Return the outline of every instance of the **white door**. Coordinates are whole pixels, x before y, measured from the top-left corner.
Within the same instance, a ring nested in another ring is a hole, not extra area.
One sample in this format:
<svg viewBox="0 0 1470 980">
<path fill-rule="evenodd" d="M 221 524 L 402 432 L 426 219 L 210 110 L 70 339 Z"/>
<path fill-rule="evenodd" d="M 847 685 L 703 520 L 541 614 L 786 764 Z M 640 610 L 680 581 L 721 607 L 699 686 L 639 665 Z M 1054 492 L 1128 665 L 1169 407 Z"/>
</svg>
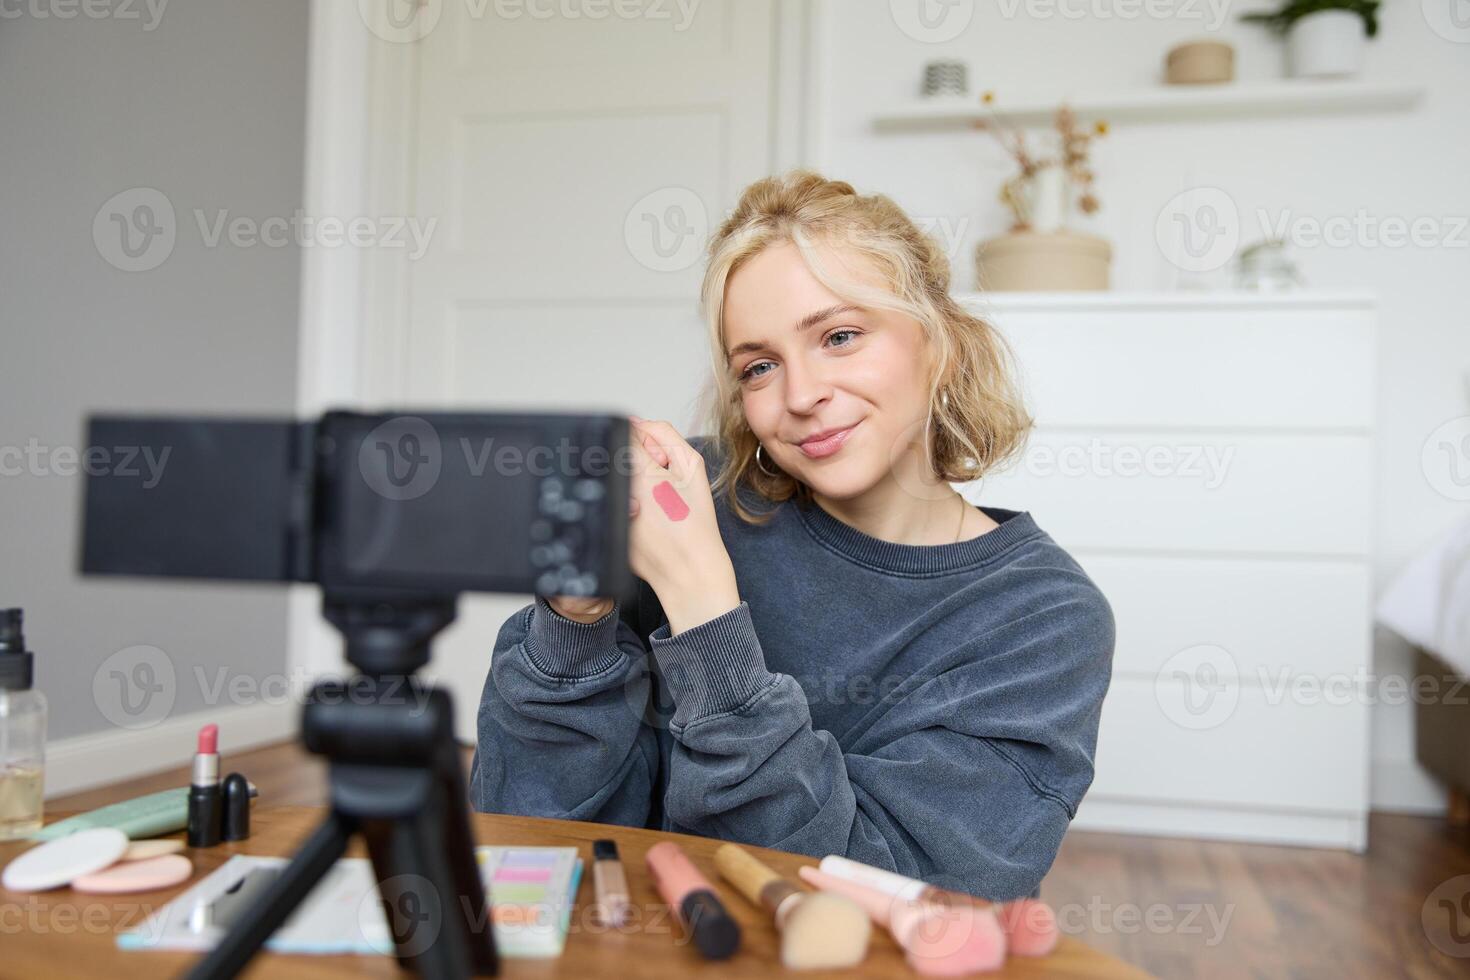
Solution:
<svg viewBox="0 0 1470 980">
<path fill-rule="evenodd" d="M 411 106 L 413 215 L 439 219 L 426 253 L 409 265 L 401 324 L 372 341 L 393 350 L 376 356 L 399 372 L 385 387 L 403 405 L 443 408 L 615 411 L 671 420 L 688 435 L 694 401 L 709 362 L 697 309 L 704 242 L 748 182 L 770 172 L 775 31 L 772 0 L 654 0 L 605 4 L 445 0 L 440 18 L 415 48 L 417 93 Z M 455 694 L 458 736 L 473 741 L 475 713 L 498 628 L 529 596 L 463 597 L 459 623 L 437 644 L 431 672 Z"/>
</svg>

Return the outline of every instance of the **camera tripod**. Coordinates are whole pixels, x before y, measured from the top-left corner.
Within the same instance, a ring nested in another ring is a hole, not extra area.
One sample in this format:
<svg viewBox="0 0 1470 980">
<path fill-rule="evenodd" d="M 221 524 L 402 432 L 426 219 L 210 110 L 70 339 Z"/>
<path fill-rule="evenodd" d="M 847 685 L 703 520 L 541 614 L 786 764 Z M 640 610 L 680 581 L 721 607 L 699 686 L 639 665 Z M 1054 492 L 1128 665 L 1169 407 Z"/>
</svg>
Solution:
<svg viewBox="0 0 1470 980">
<path fill-rule="evenodd" d="M 308 750 L 326 757 L 330 766 L 330 813 L 244 918 L 187 975 L 198 980 L 235 977 L 343 854 L 354 833 L 364 837 L 400 965 L 422 977 L 449 978 L 496 974 L 498 963 L 488 905 L 473 848 L 466 788 L 453 735 L 452 700 L 447 691 L 421 686 L 413 674 L 428 661 L 432 638 L 455 619 L 457 598 L 405 593 L 336 591 L 324 594 L 323 615 L 344 635 L 347 660 L 360 672 L 349 679 L 323 681 L 314 686 L 302 712 L 302 738 Z"/>
</svg>

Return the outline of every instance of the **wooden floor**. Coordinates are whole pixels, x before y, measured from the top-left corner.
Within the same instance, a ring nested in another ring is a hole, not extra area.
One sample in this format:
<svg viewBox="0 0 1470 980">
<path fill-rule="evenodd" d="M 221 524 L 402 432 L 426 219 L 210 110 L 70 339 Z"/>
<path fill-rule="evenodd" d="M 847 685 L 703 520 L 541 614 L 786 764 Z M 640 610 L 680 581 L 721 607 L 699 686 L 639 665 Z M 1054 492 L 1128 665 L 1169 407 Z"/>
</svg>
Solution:
<svg viewBox="0 0 1470 980">
<path fill-rule="evenodd" d="M 1077 832 L 1069 834 L 1042 894 L 1056 908 L 1063 931 L 1161 977 L 1362 978 L 1470 978 L 1470 829 L 1452 829 L 1438 819 L 1375 814 L 1370 827 L 1370 852 L 1361 856 L 1334 851 L 1203 842 Z M 293 742 L 229 756 L 225 768 L 243 772 L 261 789 L 257 806 L 324 803 L 324 767 Z M 85 809 L 188 781 L 187 769 L 178 770 L 48 802 L 51 811 Z M 1430 927 L 1441 948 L 1430 941 Z"/>
</svg>

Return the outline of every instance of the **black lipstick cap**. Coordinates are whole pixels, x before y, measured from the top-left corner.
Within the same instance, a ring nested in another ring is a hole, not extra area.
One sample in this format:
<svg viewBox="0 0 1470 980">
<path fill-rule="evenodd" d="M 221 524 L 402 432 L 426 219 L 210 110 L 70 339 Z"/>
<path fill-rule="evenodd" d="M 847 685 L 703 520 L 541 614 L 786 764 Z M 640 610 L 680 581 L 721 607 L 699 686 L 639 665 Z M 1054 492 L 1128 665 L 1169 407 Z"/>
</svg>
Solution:
<svg viewBox="0 0 1470 980">
<path fill-rule="evenodd" d="M 250 832 L 250 785 L 244 776 L 237 772 L 226 776 L 222 783 L 221 790 L 223 801 L 222 836 L 223 841 L 236 841 L 248 839 Z"/>
</svg>

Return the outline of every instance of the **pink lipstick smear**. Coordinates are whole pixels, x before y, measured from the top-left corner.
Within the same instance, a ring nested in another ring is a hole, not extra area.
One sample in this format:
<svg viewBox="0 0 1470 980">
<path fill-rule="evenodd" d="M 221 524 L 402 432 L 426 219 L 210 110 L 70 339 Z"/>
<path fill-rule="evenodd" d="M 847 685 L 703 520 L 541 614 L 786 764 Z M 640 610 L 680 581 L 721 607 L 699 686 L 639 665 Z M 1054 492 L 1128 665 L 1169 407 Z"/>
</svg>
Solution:
<svg viewBox="0 0 1470 980">
<path fill-rule="evenodd" d="M 681 521 L 689 515 L 690 511 L 688 506 L 671 483 L 666 480 L 656 485 L 652 492 L 655 500 L 670 520 L 675 521 Z"/>
</svg>

